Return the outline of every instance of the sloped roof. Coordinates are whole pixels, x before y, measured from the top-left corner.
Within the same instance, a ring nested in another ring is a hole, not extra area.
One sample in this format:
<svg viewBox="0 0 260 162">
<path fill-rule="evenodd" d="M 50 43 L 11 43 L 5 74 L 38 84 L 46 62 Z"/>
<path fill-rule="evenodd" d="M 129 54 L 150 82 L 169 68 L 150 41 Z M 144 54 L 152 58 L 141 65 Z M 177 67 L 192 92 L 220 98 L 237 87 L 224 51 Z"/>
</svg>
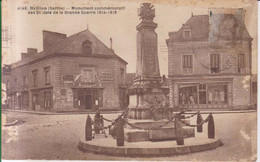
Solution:
<svg viewBox="0 0 260 162">
<path fill-rule="evenodd" d="M 251 38 L 246 28 L 245 24 L 234 15 L 230 14 L 216 14 L 210 17 L 207 15 L 199 15 L 191 16 L 189 20 L 177 31 L 173 32 L 169 32 L 169 37 L 170 37 L 167 41 L 179 42 L 186 41 L 207 41 L 211 35 L 217 38 L 225 37 L 246 38 Z M 191 31 L 191 38 L 189 39 L 184 39 L 183 36 L 183 30 L 185 30 L 186 29 L 190 29 Z"/>
<path fill-rule="evenodd" d="M 83 52 L 82 43 L 88 40 L 92 42 L 92 54 L 93 56 L 98 55 L 105 55 L 117 58 L 126 63 L 128 63 L 118 56 L 102 42 L 92 33 L 91 33 L 88 29 L 72 35 L 59 42 L 55 45 L 48 49 L 35 54 L 29 58 L 24 59 L 12 64 L 12 67 L 16 67 L 30 62 L 41 58 L 46 56 L 54 54 L 57 55 L 65 53 L 74 54 L 82 54 Z"/>
<path fill-rule="evenodd" d="M 176 41 L 185 41 L 183 38 L 183 30 L 186 29 L 190 28 L 192 31 L 192 40 L 206 40 L 208 39 L 209 27 L 209 20 L 207 15 L 199 15 L 197 16 L 193 16 L 184 24 L 183 25 L 178 31 L 173 33 L 170 35 L 170 39 Z"/>
<path fill-rule="evenodd" d="M 93 43 L 93 54 L 108 54 L 113 55 L 114 53 L 105 45 L 92 33 L 88 30 L 84 30 L 84 31 L 77 33 L 68 37 L 62 41 L 61 40 L 58 44 L 51 48 L 45 51 L 40 52 L 45 54 L 59 53 L 82 53 L 82 43 L 88 40 Z"/>
</svg>

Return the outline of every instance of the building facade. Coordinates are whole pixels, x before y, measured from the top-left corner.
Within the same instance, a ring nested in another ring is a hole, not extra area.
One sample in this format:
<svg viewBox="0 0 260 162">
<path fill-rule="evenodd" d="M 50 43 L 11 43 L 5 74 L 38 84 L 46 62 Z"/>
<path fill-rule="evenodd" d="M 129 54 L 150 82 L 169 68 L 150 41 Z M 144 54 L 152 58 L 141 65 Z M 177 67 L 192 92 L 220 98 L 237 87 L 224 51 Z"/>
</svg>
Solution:
<svg viewBox="0 0 260 162">
<path fill-rule="evenodd" d="M 170 88 L 170 106 L 176 109 L 245 109 L 251 106 L 252 99 L 251 92 L 251 67 L 252 63 L 251 50 L 252 39 L 249 34 L 244 23 L 243 10 L 235 10 L 235 13 L 216 13 L 210 11 L 209 15 L 201 15 L 191 16 L 190 18 L 178 31 L 169 33 L 169 39 L 166 40 L 169 52 L 168 53 Z"/>
<path fill-rule="evenodd" d="M 37 52 L 37 49 L 28 48 L 27 53 L 21 53 L 21 60 L 10 65 L 10 74 L 4 76 L 4 80 L 7 88 L 8 104 L 10 108 L 17 109 L 42 110 L 53 111 L 64 111 L 92 109 L 121 109 L 126 107 L 125 103 L 126 91 L 125 81 L 126 73 L 126 68 L 127 62 L 122 59 L 114 53 L 113 49 L 106 46 L 93 34 L 88 29 L 68 37 L 64 34 L 47 31 L 43 31 L 43 52 Z"/>
</svg>

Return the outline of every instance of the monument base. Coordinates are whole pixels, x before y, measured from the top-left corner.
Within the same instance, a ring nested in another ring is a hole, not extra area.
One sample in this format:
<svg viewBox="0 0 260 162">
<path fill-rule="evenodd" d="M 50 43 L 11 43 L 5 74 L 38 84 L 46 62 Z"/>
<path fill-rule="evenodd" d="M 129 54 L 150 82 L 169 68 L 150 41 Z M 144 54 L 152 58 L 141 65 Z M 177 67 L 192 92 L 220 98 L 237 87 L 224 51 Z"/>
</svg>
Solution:
<svg viewBox="0 0 260 162">
<path fill-rule="evenodd" d="M 167 108 L 167 100 L 166 93 L 164 88 L 157 87 L 155 88 L 148 88 L 134 89 L 134 91 L 130 95 L 129 110 L 128 114 L 128 118 L 133 119 L 154 119 L 154 113 L 157 112 L 166 113 L 165 109 L 166 110 L 169 110 L 169 108 Z M 160 111 L 156 111 L 159 110 L 160 108 Z"/>
<path fill-rule="evenodd" d="M 125 129 L 125 141 L 130 142 L 150 141 L 161 141 L 176 140 L 175 129 L 173 128 L 161 128 L 163 129 L 147 130 L 129 129 Z M 195 129 L 193 128 L 183 128 L 183 136 L 184 138 L 188 138 L 195 137 Z"/>
<path fill-rule="evenodd" d="M 107 138 L 102 137 L 98 138 L 98 137 L 90 141 L 85 141 L 84 139 L 80 140 L 78 145 L 80 150 L 86 152 L 92 152 L 98 154 L 110 155 L 115 156 L 138 157 L 159 157 L 166 156 L 181 155 L 185 154 L 199 152 L 214 149 L 218 147 L 223 145 L 219 138 L 212 139 L 208 139 L 207 137 L 202 135 L 201 137 L 197 136 L 195 141 L 194 138 L 189 138 L 185 139 L 185 145 L 177 145 L 175 141 L 167 141 L 153 142 L 149 141 L 139 142 L 125 142 L 125 146 L 117 146 L 115 140 L 110 136 Z"/>
<path fill-rule="evenodd" d="M 129 119 L 128 122 L 138 127 L 142 128 L 144 129 L 139 129 L 133 128 L 127 124 L 126 123 L 125 130 L 125 139 L 127 142 L 131 142 L 150 141 L 159 141 L 172 140 L 176 140 L 175 130 L 174 125 L 174 121 L 169 122 L 165 125 L 163 124 L 169 120 L 165 120 L 155 121 L 151 120 L 139 120 Z M 184 124 L 183 127 L 183 137 L 186 138 L 194 137 L 195 135 L 195 130 L 194 128 L 184 127 Z M 183 120 L 186 124 L 190 124 L 190 120 Z"/>
<path fill-rule="evenodd" d="M 150 108 L 130 108 L 128 113 L 128 115 L 129 113 L 128 118 L 133 119 L 151 119 L 152 117 L 152 113 Z"/>
</svg>

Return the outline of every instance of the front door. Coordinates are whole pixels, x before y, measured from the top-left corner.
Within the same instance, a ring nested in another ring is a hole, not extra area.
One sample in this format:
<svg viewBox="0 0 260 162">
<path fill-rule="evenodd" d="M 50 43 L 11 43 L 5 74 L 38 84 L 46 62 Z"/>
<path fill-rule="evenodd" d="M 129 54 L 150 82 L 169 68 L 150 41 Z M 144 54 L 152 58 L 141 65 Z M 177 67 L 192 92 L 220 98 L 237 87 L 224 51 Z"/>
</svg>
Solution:
<svg viewBox="0 0 260 162">
<path fill-rule="evenodd" d="M 93 105 L 92 100 L 92 95 L 85 95 L 85 108 L 87 109 L 91 109 L 92 107 L 92 103 Z"/>
</svg>

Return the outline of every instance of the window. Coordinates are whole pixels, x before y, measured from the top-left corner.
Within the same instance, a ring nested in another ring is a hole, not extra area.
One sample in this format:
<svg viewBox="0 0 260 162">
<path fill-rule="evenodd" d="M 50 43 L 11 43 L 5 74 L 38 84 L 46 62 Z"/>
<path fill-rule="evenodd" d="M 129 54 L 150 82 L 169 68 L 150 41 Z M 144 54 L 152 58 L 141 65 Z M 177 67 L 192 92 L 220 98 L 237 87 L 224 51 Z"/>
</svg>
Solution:
<svg viewBox="0 0 260 162">
<path fill-rule="evenodd" d="M 18 86 L 17 83 L 17 78 L 15 78 L 14 81 L 14 86 L 17 87 Z"/>
<path fill-rule="evenodd" d="M 213 73 L 220 73 L 220 55 L 218 54 L 211 54 L 210 57 L 210 72 Z"/>
<path fill-rule="evenodd" d="M 33 105 L 38 105 L 39 103 L 39 101 L 38 94 L 33 94 L 32 97 L 32 101 Z"/>
<path fill-rule="evenodd" d="M 51 92 L 49 91 L 45 91 L 44 94 L 44 107 L 46 108 L 50 108 L 51 106 Z"/>
<path fill-rule="evenodd" d="M 83 52 L 87 54 L 92 54 L 92 42 L 91 42 L 87 40 L 88 41 L 83 42 Z"/>
<path fill-rule="evenodd" d="M 8 80 L 7 79 L 6 88 L 7 93 L 11 92 L 10 91 L 10 81 Z"/>
<path fill-rule="evenodd" d="M 193 64 L 193 60 L 192 55 L 184 55 L 183 54 L 182 59 L 183 73 L 186 74 L 192 74 Z"/>
<path fill-rule="evenodd" d="M 227 85 L 209 85 L 208 88 L 208 103 L 211 104 L 227 104 Z"/>
<path fill-rule="evenodd" d="M 239 54 L 238 57 L 238 73 L 243 73 L 245 68 L 245 55 L 243 54 Z"/>
<path fill-rule="evenodd" d="M 122 68 L 120 68 L 120 80 L 121 84 L 123 84 L 124 78 L 124 69 Z"/>
<path fill-rule="evenodd" d="M 44 70 L 45 80 L 45 84 L 48 85 L 50 84 L 50 67 L 45 67 Z"/>
<path fill-rule="evenodd" d="M 37 76 L 38 78 L 37 74 L 38 72 L 39 71 L 35 70 L 32 72 L 33 76 L 33 87 L 37 87 L 38 83 L 38 79 Z"/>
<path fill-rule="evenodd" d="M 200 84 L 199 87 L 199 104 L 206 104 L 206 84 Z"/>
<path fill-rule="evenodd" d="M 84 85 L 85 84 L 94 84 L 95 82 L 95 75 L 93 70 L 87 68 L 83 68 L 81 71 L 80 82 L 80 84 Z"/>
<path fill-rule="evenodd" d="M 27 86 L 28 84 L 28 79 L 25 75 L 23 78 L 22 84 L 23 86 Z"/>
<path fill-rule="evenodd" d="M 63 80 L 64 83 L 73 83 L 74 79 L 74 75 L 64 75 Z"/>
<path fill-rule="evenodd" d="M 179 91 L 179 104 L 182 105 L 192 105 L 197 104 L 197 85 L 186 85 L 188 86 L 182 85 L 184 86 L 180 86 Z"/>
<path fill-rule="evenodd" d="M 190 39 L 191 37 L 191 30 L 189 29 L 185 29 L 187 30 L 183 30 L 183 38 L 186 39 Z"/>
</svg>

